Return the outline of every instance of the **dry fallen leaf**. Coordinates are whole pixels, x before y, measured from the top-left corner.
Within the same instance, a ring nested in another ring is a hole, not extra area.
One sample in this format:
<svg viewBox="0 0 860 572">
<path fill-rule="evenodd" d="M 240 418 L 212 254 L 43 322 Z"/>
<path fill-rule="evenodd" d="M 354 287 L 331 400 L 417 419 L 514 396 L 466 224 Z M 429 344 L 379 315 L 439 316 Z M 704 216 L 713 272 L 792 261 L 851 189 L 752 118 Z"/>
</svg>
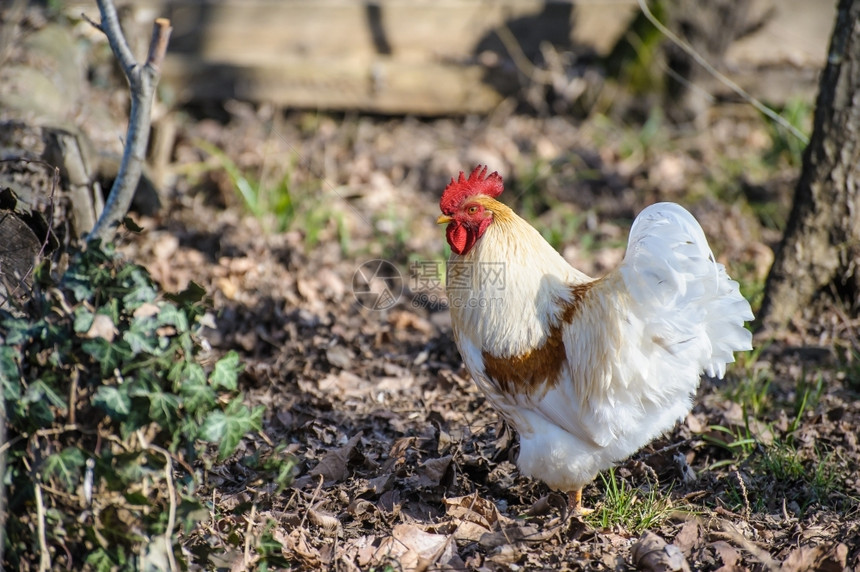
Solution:
<svg viewBox="0 0 860 572">
<path fill-rule="evenodd" d="M 88 331 L 84 335 L 85 338 L 100 338 L 104 339 L 108 342 L 112 342 L 118 332 L 111 318 L 104 314 L 95 314 L 92 324 Z"/>
<path fill-rule="evenodd" d="M 336 536 L 342 529 L 340 521 L 333 515 L 320 511 L 315 510 L 312 506 L 308 510 L 308 520 L 313 524 L 321 528 L 323 532 L 326 536 Z"/>
<path fill-rule="evenodd" d="M 484 548 L 491 549 L 516 542 L 525 541 L 541 541 L 547 537 L 541 534 L 538 528 L 532 525 L 525 526 L 511 526 L 495 532 L 490 532 L 483 535 L 479 540 L 479 544 Z"/>
<path fill-rule="evenodd" d="M 674 539 L 673 544 L 679 548 L 685 555 L 689 557 L 694 549 L 699 545 L 701 541 L 700 528 L 698 522 L 693 519 L 689 519 L 681 528 Z"/>
<path fill-rule="evenodd" d="M 407 524 L 400 524 L 393 528 L 391 536 L 384 539 L 376 553 L 376 562 L 382 562 L 394 559 L 402 570 L 424 570 L 431 567 L 435 568 L 442 565 L 462 566 L 462 562 L 456 551 L 456 544 L 452 536 L 426 532 L 415 525 Z"/>
<path fill-rule="evenodd" d="M 342 369 L 346 369 L 350 367 L 353 357 L 352 353 L 348 349 L 341 345 L 335 345 L 326 349 L 326 358 L 331 365 Z"/>
<path fill-rule="evenodd" d="M 442 500 L 446 506 L 446 514 L 452 519 L 452 523 L 456 527 L 453 532 L 454 536 L 457 540 L 464 540 L 474 542 L 481 540 L 482 536 L 493 531 L 498 523 L 503 520 L 496 507 L 492 502 L 475 494 Z"/>
<path fill-rule="evenodd" d="M 673 572 L 677 571 L 690 572 L 690 567 L 678 546 L 668 544 L 659 536 L 647 530 L 631 548 L 631 559 L 633 564 L 637 569 L 652 572 Z"/>
<path fill-rule="evenodd" d="M 240 290 L 240 288 L 234 277 L 222 277 L 216 280 L 217 287 L 228 300 L 235 300 Z"/>
<path fill-rule="evenodd" d="M 453 458 L 452 454 L 442 457 L 433 459 L 429 459 L 420 465 L 417 471 L 418 477 L 417 486 L 422 487 L 435 487 L 440 485 L 451 465 Z"/>
<path fill-rule="evenodd" d="M 344 445 L 327 453 L 310 473 L 313 478 L 322 475 L 325 483 L 329 483 L 338 482 L 346 479 L 349 474 L 348 463 L 351 456 L 363 433 L 359 432 L 354 436 Z"/>
<path fill-rule="evenodd" d="M 715 542 L 710 545 L 719 556 L 721 559 L 723 564 L 723 568 L 730 569 L 734 567 L 740 559 L 740 555 L 735 548 L 725 541 L 720 540 Z"/>
<path fill-rule="evenodd" d="M 367 569 L 372 563 L 378 549 L 375 545 L 376 539 L 376 535 L 368 535 L 346 540 L 345 545 L 344 544 L 342 561 L 354 563 L 361 567 L 361 569 Z"/>
<path fill-rule="evenodd" d="M 848 547 L 842 543 L 820 544 L 816 546 L 802 546 L 792 551 L 783 563 L 782 570 L 786 572 L 799 572 L 809 570 L 814 570 L 824 572 L 840 572 L 846 569 L 846 565 L 848 553 Z"/>
<path fill-rule="evenodd" d="M 394 311 L 389 317 L 389 322 L 396 330 L 413 329 L 422 333 L 429 335 L 433 333 L 434 329 L 433 325 L 425 319 L 411 312 L 403 311 Z"/>
<path fill-rule="evenodd" d="M 307 531 L 303 528 L 294 528 L 286 538 L 287 541 L 286 546 L 287 550 L 293 553 L 302 559 L 304 564 L 311 567 L 318 566 L 321 564 L 321 558 L 318 550 L 309 543 L 307 537 Z"/>
<path fill-rule="evenodd" d="M 489 529 L 498 522 L 501 518 L 497 508 L 492 502 L 485 498 L 481 497 L 475 493 L 465 496 L 442 499 L 446 507 L 446 512 L 448 516 L 478 523 Z"/>
<path fill-rule="evenodd" d="M 136 318 L 146 318 L 156 316 L 160 311 L 159 306 L 151 302 L 147 302 L 142 304 L 134 310 L 133 315 Z"/>
</svg>

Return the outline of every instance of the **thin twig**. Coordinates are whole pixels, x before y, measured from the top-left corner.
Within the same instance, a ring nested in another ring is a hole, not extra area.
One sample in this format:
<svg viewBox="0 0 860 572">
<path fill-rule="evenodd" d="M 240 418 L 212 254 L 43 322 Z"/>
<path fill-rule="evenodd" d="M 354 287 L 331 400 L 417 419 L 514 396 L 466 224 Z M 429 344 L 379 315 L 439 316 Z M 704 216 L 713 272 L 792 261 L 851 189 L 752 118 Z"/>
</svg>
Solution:
<svg viewBox="0 0 860 572">
<path fill-rule="evenodd" d="M 92 19 L 85 13 L 82 12 L 80 15 L 81 15 L 82 19 L 89 23 L 92 26 L 96 29 L 103 33 L 104 33 L 104 31 L 103 27 Z"/>
<path fill-rule="evenodd" d="M 637 0 L 643 15 L 667 38 L 691 57 L 709 73 L 760 112 L 768 117 L 790 132 L 806 146 L 809 142 L 809 138 L 797 128 L 773 110 L 751 95 L 736 83 L 720 72 L 692 47 L 658 20 L 647 6 L 646 0 Z"/>
<path fill-rule="evenodd" d="M 46 234 L 37 257 L 42 258 L 47 247 L 50 237 L 53 233 L 53 229 L 55 206 L 55 193 L 59 186 L 60 178 L 60 168 L 54 165 L 51 192 L 48 206 L 49 214 Z"/>
<path fill-rule="evenodd" d="M 173 470 L 172 457 L 168 451 L 157 445 L 147 442 L 141 430 L 138 430 L 136 434 L 142 447 L 157 452 L 165 458 L 165 476 L 169 497 L 168 520 L 164 534 L 169 568 L 172 572 L 178 570 L 173 549 L 172 539 L 174 531 L 176 518 L 176 492 L 173 477 Z"/>
<path fill-rule="evenodd" d="M 253 527 L 256 516 L 256 502 L 253 502 L 251 509 L 251 513 L 248 518 L 247 523 L 244 544 L 243 562 L 246 569 L 250 569 L 250 549 L 251 539 L 253 535 Z"/>
<path fill-rule="evenodd" d="M 749 501 L 746 487 L 744 482 L 737 468 L 734 469 L 734 474 L 740 486 L 744 503 L 744 518 L 749 519 L 751 512 L 751 506 Z"/>
<path fill-rule="evenodd" d="M 320 491 L 324 481 L 324 476 L 320 473 L 320 481 L 318 485 L 314 491 L 312 496 L 308 504 L 309 509 L 314 503 Z M 306 510 L 301 520 L 298 528 L 303 528 L 307 519 L 309 510 Z"/>
<path fill-rule="evenodd" d="M 671 444 L 660 449 L 639 456 L 639 460 L 648 459 L 682 447 L 689 444 L 692 448 L 698 445 L 695 441 L 699 440 L 691 437 Z"/>
<path fill-rule="evenodd" d="M 37 527 L 40 552 L 40 561 L 39 568 L 40 572 L 51 570 L 51 562 L 50 555 L 48 551 L 45 520 L 45 511 L 42 492 L 42 488 L 40 483 L 35 483 L 35 492 L 37 512 Z"/>
<path fill-rule="evenodd" d="M 149 448 L 158 452 L 165 458 L 165 475 L 168 492 L 170 499 L 168 517 L 168 522 L 164 534 L 167 550 L 168 561 L 170 570 L 174 571 L 178 569 L 173 549 L 172 539 L 175 527 L 176 519 L 176 493 L 173 476 L 173 467 L 171 455 L 164 449 L 156 445 L 149 444 Z"/>
<path fill-rule="evenodd" d="M 42 490 L 50 495 L 62 498 L 66 501 L 76 504 L 79 504 L 82 498 L 81 496 L 74 494 L 69 493 L 46 484 L 43 483 L 39 485 Z"/>
<path fill-rule="evenodd" d="M 69 415 L 68 420 L 70 424 L 75 424 L 76 420 L 77 391 L 80 374 L 78 368 L 73 366 L 70 377 Z"/>
<path fill-rule="evenodd" d="M 28 439 L 33 436 L 37 437 L 59 435 L 67 432 L 76 431 L 87 434 L 93 434 L 97 432 L 94 430 L 86 430 L 74 424 L 67 424 L 61 427 L 41 429 L 30 434 L 26 433 L 21 434 L 8 441 L 4 442 L 0 446 L 0 454 L 4 454 L 9 448 L 22 440 Z"/>
</svg>

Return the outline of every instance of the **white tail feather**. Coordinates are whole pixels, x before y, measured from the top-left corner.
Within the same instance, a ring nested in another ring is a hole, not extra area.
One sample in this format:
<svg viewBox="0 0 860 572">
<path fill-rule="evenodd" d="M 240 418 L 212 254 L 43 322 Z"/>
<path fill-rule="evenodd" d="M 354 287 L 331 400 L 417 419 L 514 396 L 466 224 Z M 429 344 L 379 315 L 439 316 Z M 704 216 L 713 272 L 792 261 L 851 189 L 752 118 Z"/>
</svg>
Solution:
<svg viewBox="0 0 860 572">
<path fill-rule="evenodd" d="M 726 364 L 734 361 L 733 352 L 751 349 L 751 334 L 744 326 L 744 322 L 754 318 L 749 304 L 740 294 L 738 284 L 729 278 L 723 265 L 716 262 L 700 225 L 688 211 L 675 203 L 658 203 L 644 209 L 636 219 L 631 230 L 627 252 L 620 270 L 634 303 L 634 310 L 645 323 L 651 334 L 688 359 L 697 359 L 703 372 L 715 377 L 723 377 Z"/>
</svg>

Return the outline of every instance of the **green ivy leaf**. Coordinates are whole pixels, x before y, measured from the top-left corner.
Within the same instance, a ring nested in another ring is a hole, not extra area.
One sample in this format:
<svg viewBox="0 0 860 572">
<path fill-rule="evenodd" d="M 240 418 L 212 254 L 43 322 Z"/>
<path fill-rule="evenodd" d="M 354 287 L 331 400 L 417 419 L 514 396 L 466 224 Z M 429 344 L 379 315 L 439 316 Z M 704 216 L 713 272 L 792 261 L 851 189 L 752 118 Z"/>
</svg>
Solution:
<svg viewBox="0 0 860 572">
<path fill-rule="evenodd" d="M 205 288 L 193 281 L 190 281 L 187 287 L 183 291 L 176 293 L 168 293 L 164 295 L 164 298 L 173 302 L 179 305 L 194 304 L 203 300 L 206 294 Z"/>
<path fill-rule="evenodd" d="M 156 319 L 151 316 L 133 319 L 128 330 L 123 333 L 123 338 L 128 344 L 134 356 L 144 352 L 151 354 L 156 354 L 163 350 L 170 344 L 167 338 L 158 336 L 156 332 L 158 325 Z"/>
<path fill-rule="evenodd" d="M 132 505 L 142 506 L 146 506 L 150 504 L 148 497 L 140 491 L 126 491 L 123 496 L 128 503 Z"/>
<path fill-rule="evenodd" d="M 121 324 L 121 313 L 119 301 L 115 298 L 111 298 L 102 307 L 98 309 L 96 313 L 106 315 L 111 318 L 114 325 Z"/>
<path fill-rule="evenodd" d="M 29 423 L 31 423 L 37 427 L 46 427 L 50 425 L 54 422 L 55 418 L 54 410 L 49 407 L 48 403 L 44 400 L 40 400 L 28 404 L 26 415 Z"/>
<path fill-rule="evenodd" d="M 173 381 L 180 390 L 182 386 L 189 384 L 194 386 L 199 385 L 207 385 L 207 379 L 205 371 L 199 363 L 188 361 L 182 361 L 177 364 L 179 367 L 176 372 Z"/>
<path fill-rule="evenodd" d="M 102 386 L 97 389 L 92 400 L 93 405 L 101 408 L 113 419 L 120 421 L 126 418 L 131 410 L 131 400 L 127 392 L 116 387 L 110 386 Z"/>
<path fill-rule="evenodd" d="M 142 465 L 142 460 L 145 454 L 140 450 L 130 452 L 117 454 L 109 459 L 97 459 L 97 474 L 102 475 L 108 488 L 114 491 L 122 491 L 135 483 L 139 483 L 148 473 Z"/>
<path fill-rule="evenodd" d="M 196 363 L 190 362 L 186 362 L 185 366 L 174 383 L 183 399 L 184 407 L 189 414 L 194 415 L 199 411 L 208 411 L 214 407 L 216 400 L 216 396 L 215 392 L 206 381 L 206 376 L 203 367 Z"/>
<path fill-rule="evenodd" d="M 184 311 L 172 304 L 165 303 L 161 305 L 161 310 L 158 315 L 157 318 L 159 326 L 169 325 L 175 327 L 178 333 L 183 333 L 189 331 L 189 322 L 187 314 Z"/>
<path fill-rule="evenodd" d="M 107 549 L 100 547 L 87 555 L 86 562 L 95 572 L 112 572 L 113 570 L 120 569 L 119 562 L 116 562 Z M 123 552 L 121 544 L 115 548 L 121 553 Z"/>
<path fill-rule="evenodd" d="M 210 518 L 210 513 L 208 509 L 204 504 L 194 497 L 182 494 L 181 501 L 177 507 L 176 515 L 184 530 L 187 534 L 192 531 L 196 523 L 205 521 Z"/>
<path fill-rule="evenodd" d="M 210 383 L 217 389 L 223 389 L 229 391 L 237 391 L 238 382 L 238 377 L 243 368 L 238 353 L 234 351 L 230 351 L 224 356 L 216 362 L 214 369 L 210 377 Z"/>
<path fill-rule="evenodd" d="M 69 268 L 63 278 L 62 284 L 66 289 L 71 291 L 77 301 L 91 300 L 94 291 L 93 282 L 90 277 L 79 268 Z"/>
<path fill-rule="evenodd" d="M 109 342 L 103 338 L 96 338 L 85 341 L 80 347 L 101 365 L 101 371 L 102 375 L 106 375 L 121 367 L 125 360 L 130 358 L 134 355 L 127 342 L 114 340 L 113 342 Z"/>
<path fill-rule="evenodd" d="M 34 323 L 29 331 L 30 337 L 39 347 L 44 348 L 67 344 L 70 334 L 65 320 L 56 320 L 56 316 L 52 316 L 50 320 L 44 318 Z M 55 312 L 59 313 L 59 311 L 55 309 Z"/>
<path fill-rule="evenodd" d="M 153 302 L 156 298 L 158 293 L 145 270 L 141 267 L 136 265 L 127 265 L 121 272 L 120 279 L 128 279 L 129 291 L 123 298 L 123 304 L 128 308 L 133 310 L 144 304 Z"/>
<path fill-rule="evenodd" d="M 47 400 L 48 403 L 60 409 L 65 410 L 67 406 L 65 398 L 56 392 L 53 387 L 41 379 L 37 379 L 30 384 L 24 397 L 27 402 L 33 403 Z"/>
<path fill-rule="evenodd" d="M 75 447 L 68 447 L 61 452 L 50 455 L 43 461 L 41 469 L 42 477 L 43 481 L 47 483 L 53 478 L 57 478 L 65 487 L 69 491 L 74 490 L 80 479 L 81 470 L 86 461 L 83 452 L 79 449 Z"/>
<path fill-rule="evenodd" d="M 200 429 L 200 438 L 209 442 L 220 442 L 218 460 L 223 460 L 234 452 L 242 437 L 248 432 L 261 429 L 263 406 L 257 407 L 252 411 L 242 404 L 241 395 L 231 402 L 225 410 L 212 412 L 206 419 Z"/>
<path fill-rule="evenodd" d="M 20 399 L 21 395 L 21 375 L 17 360 L 17 352 L 12 348 L 4 345 L 0 347 L 0 383 L 2 386 L 3 397 L 9 401 L 16 401 Z"/>
<path fill-rule="evenodd" d="M 179 420 L 178 415 L 181 404 L 179 398 L 174 394 L 158 391 L 150 392 L 149 398 L 150 402 L 149 414 L 152 420 L 166 427 L 173 427 Z"/>
<path fill-rule="evenodd" d="M 6 317 L 2 323 L 2 330 L 4 331 L 5 339 L 4 346 L 15 346 L 25 344 L 31 339 L 31 323 L 27 320 L 23 318 L 18 318 Z"/>
<path fill-rule="evenodd" d="M 75 309 L 74 316 L 74 322 L 73 329 L 75 333 L 86 333 L 91 327 L 95 317 L 94 313 L 84 306 L 79 306 Z"/>
<path fill-rule="evenodd" d="M 122 422 L 120 426 L 120 432 L 123 439 L 129 438 L 136 430 L 149 425 L 152 421 L 150 417 L 148 403 L 145 399 L 140 398 L 132 399 L 131 410 L 126 418 Z"/>
</svg>

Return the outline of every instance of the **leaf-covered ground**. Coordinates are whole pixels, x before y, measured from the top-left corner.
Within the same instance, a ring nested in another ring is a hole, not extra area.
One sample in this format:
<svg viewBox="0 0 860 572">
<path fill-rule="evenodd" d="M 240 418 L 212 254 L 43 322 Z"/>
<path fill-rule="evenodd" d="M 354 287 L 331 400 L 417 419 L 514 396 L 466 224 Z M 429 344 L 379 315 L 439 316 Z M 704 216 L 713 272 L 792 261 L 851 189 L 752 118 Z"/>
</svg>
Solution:
<svg viewBox="0 0 860 572">
<path fill-rule="evenodd" d="M 856 436 L 860 418 L 857 319 L 841 311 L 819 312 L 776 339 L 757 338 L 755 352 L 741 356 L 724 381 L 703 380 L 696 407 L 683 424 L 586 488 L 584 502 L 597 510 L 586 519 L 566 518 L 563 500 L 538 482 L 520 476 L 515 466 L 518 443 L 467 377 L 453 343 L 441 283 L 444 273 L 444 236 L 435 223 L 440 192 L 451 176 L 482 162 L 501 172 L 508 185 L 502 198 L 535 223 L 573 265 L 596 276 L 620 261 L 632 216 L 658 199 L 682 202 L 700 219 L 715 251 L 757 307 L 766 273 L 788 210 L 799 165 L 787 139 L 742 108 L 717 109 L 700 132 L 672 127 L 655 114 L 646 125 L 626 125 L 599 115 L 585 120 L 528 117 L 501 110 L 492 117 L 425 121 L 302 113 L 284 114 L 230 102 L 222 119 L 178 117 L 178 139 L 165 175 L 164 208 L 156 218 L 135 217 L 144 232 L 122 236 L 122 252 L 147 268 L 168 292 L 198 281 L 211 297 L 211 321 L 205 336 L 216 352 L 238 351 L 247 367 L 240 381 L 251 405 L 265 405 L 264 430 L 248 438 L 227 464 L 212 463 L 199 492 L 211 511 L 184 544 L 197 569 L 246 567 L 355 570 L 447 569 L 730 570 L 860 570 L 860 452 Z"/>
<path fill-rule="evenodd" d="M 700 220 L 716 254 L 757 308 L 799 173 L 799 143 L 758 119 L 748 105 L 717 105 L 695 126 L 672 126 L 656 111 L 642 123 L 620 121 L 610 103 L 585 118 L 516 114 L 508 101 L 488 117 L 426 120 L 280 111 L 229 101 L 200 109 L 156 109 L 155 165 L 149 174 L 161 189 L 162 208 L 156 216 L 132 215 L 143 232 L 122 232 L 119 248 L 127 258 L 144 266 L 167 292 L 181 292 L 193 281 L 205 287 L 211 308 L 204 337 L 215 359 L 234 349 L 246 366 L 238 383 L 250 406 L 264 406 L 263 429 L 241 441 L 238 453 L 219 463 L 217 444 L 193 468 L 201 478 L 195 495 L 207 508 L 185 516 L 195 528 L 180 539 L 191 570 L 227 569 L 445 570 L 449 569 L 704 570 L 860 570 L 860 348 L 857 309 L 813 308 L 774 339 L 762 336 L 721 381 L 704 379 L 693 412 L 672 431 L 587 487 L 584 502 L 597 510 L 585 519 L 567 518 L 564 499 L 516 471 L 517 441 L 469 380 L 454 346 L 443 291 L 445 250 L 443 231 L 435 225 L 439 195 L 450 177 L 481 162 L 502 173 L 507 183 L 502 199 L 535 224 L 574 266 L 596 277 L 620 262 L 631 220 L 644 206 L 663 199 L 682 203 Z M 48 81 L 50 101 L 71 106 L 67 120 L 83 128 L 99 152 L 119 151 L 126 110 L 125 82 L 111 76 L 111 57 L 97 46 L 86 56 L 56 68 L 73 73 L 63 89 Z M 35 69 L 47 59 L 22 34 L 0 56 Z M 797 101 L 784 113 L 808 129 L 810 105 Z M 5 84 L 34 104 L 46 99 L 26 86 Z M 40 9 L 30 6 L 24 28 L 45 26 Z M 73 56 L 77 40 L 69 36 L 59 54 Z M 96 483 L 92 494 L 108 494 Z"/>
</svg>

